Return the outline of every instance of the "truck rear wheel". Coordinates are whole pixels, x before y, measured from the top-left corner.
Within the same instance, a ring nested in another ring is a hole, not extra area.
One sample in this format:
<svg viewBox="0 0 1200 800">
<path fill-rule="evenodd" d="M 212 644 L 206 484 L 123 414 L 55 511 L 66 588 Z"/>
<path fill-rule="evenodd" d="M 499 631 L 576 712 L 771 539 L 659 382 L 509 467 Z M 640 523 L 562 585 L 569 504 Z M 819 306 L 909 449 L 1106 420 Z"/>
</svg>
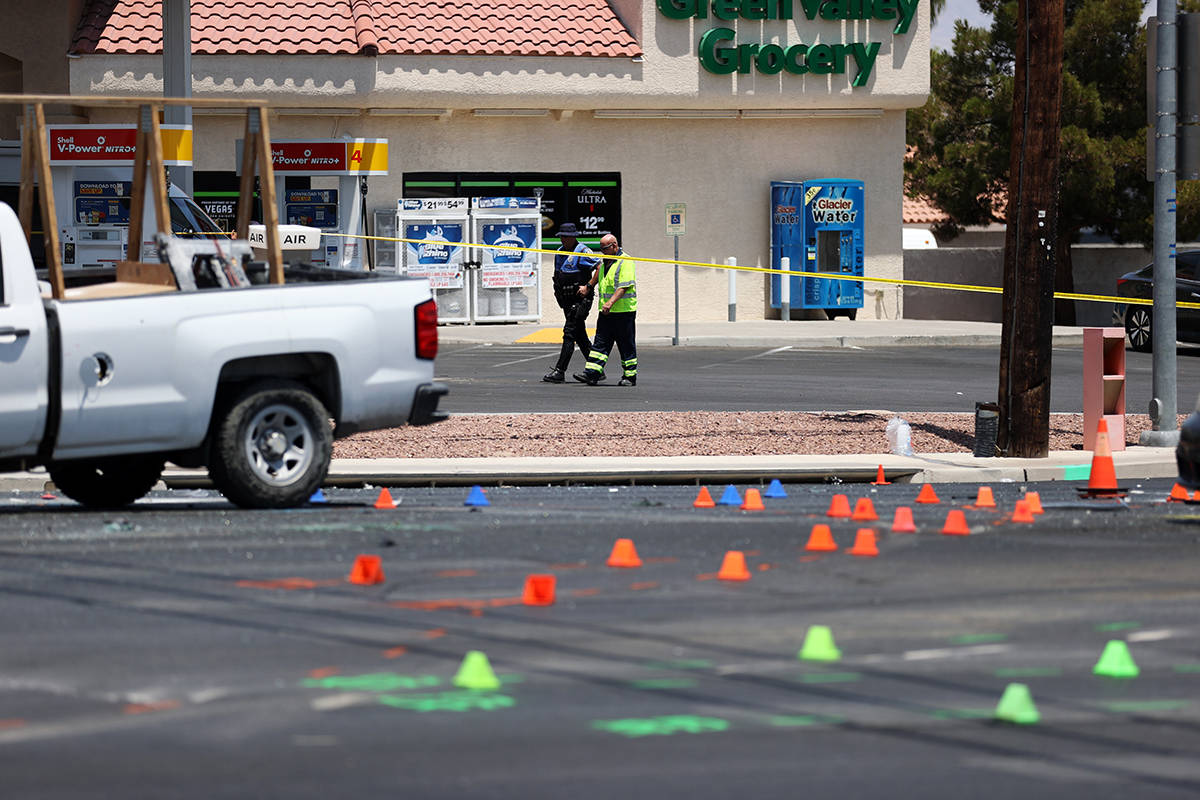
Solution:
<svg viewBox="0 0 1200 800">
<path fill-rule="evenodd" d="M 143 497 L 160 478 L 165 462 L 160 458 L 141 456 L 129 456 L 55 463 L 49 469 L 49 474 L 59 492 L 85 506 L 106 509 L 124 507 Z"/>
<path fill-rule="evenodd" d="M 291 381 L 271 381 L 254 384 L 237 397 L 217 421 L 208 471 L 217 488 L 233 503 L 248 508 L 281 508 L 302 505 L 319 488 L 328 471 L 332 452 L 332 434 L 326 409 L 307 387 Z"/>
</svg>

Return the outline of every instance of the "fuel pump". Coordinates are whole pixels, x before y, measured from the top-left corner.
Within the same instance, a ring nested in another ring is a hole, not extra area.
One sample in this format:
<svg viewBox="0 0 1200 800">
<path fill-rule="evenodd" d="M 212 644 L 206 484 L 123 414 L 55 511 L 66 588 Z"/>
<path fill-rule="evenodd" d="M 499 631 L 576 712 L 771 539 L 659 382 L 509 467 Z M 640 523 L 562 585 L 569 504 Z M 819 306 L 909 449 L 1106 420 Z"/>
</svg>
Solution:
<svg viewBox="0 0 1200 800">
<path fill-rule="evenodd" d="M 143 240 L 140 247 L 129 253 L 128 232 L 131 210 L 132 177 L 137 129 L 135 125 L 74 124 L 48 126 L 49 161 L 64 272 L 74 282 L 85 274 L 97 278 L 113 275 L 117 262 L 158 260 L 154 240 L 157 227 L 149 181 L 164 181 L 165 175 L 149 175 L 143 208 Z M 218 228 L 180 188 L 168 186 L 168 202 L 173 234 L 218 233 Z M 161 130 L 165 166 L 190 166 L 192 162 L 192 132 L 190 126 L 164 125 Z"/>
<path fill-rule="evenodd" d="M 387 174 L 388 143 L 386 139 L 346 139 L 283 140 L 271 142 L 280 223 L 314 227 L 322 231 L 320 247 L 299 256 L 314 265 L 330 268 L 360 270 L 366 267 L 365 240 L 357 237 L 366 234 L 364 206 L 359 197 L 366 191 L 366 176 Z M 307 178 L 308 188 L 287 188 L 288 178 Z M 240 165 L 243 141 L 238 140 L 238 161 Z"/>
</svg>

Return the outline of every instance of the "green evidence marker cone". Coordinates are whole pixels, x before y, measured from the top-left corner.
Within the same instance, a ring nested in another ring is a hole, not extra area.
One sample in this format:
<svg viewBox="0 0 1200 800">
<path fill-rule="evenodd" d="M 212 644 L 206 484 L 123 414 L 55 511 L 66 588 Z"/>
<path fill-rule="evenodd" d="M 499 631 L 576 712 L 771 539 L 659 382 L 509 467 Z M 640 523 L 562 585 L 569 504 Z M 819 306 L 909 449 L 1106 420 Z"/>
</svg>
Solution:
<svg viewBox="0 0 1200 800">
<path fill-rule="evenodd" d="M 1009 683 L 1006 688 L 996 708 L 994 716 L 996 720 L 1019 724 L 1035 724 L 1039 722 L 1040 715 L 1027 686 L 1021 683 Z"/>
<path fill-rule="evenodd" d="M 823 625 L 812 625 L 808 630 L 802 648 L 797 655 L 800 660 L 821 661 L 828 662 L 840 660 L 841 654 L 835 644 L 830 628 Z"/>
<path fill-rule="evenodd" d="M 1101 676 L 1116 678 L 1136 678 L 1140 671 L 1132 657 L 1124 640 L 1109 640 L 1099 660 L 1093 670 L 1093 674 Z"/>
<path fill-rule="evenodd" d="M 474 650 L 466 653 L 458 671 L 453 680 L 453 684 L 458 687 L 467 689 L 488 690 L 498 689 L 501 685 L 492 668 L 486 655 L 481 651 Z"/>
</svg>

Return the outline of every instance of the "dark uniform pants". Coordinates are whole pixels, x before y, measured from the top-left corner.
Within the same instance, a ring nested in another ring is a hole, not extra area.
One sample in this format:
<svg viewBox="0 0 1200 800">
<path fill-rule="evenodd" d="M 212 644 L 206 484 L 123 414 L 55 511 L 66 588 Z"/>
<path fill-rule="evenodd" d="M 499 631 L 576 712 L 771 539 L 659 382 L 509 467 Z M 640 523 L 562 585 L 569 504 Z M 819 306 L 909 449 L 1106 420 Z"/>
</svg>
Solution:
<svg viewBox="0 0 1200 800">
<path fill-rule="evenodd" d="M 634 378 L 637 374 L 637 359 L 635 337 L 635 325 L 636 311 L 602 313 L 598 315 L 597 330 L 586 368 L 603 374 L 613 343 L 617 346 L 621 360 L 623 377 Z"/>
<path fill-rule="evenodd" d="M 575 296 L 574 301 L 566 304 L 560 304 L 565 318 L 560 356 L 556 365 L 557 369 L 566 370 L 576 345 L 585 359 L 589 357 L 592 345 L 587 332 L 586 323 L 593 301 L 593 294 L 589 293 L 586 297 Z"/>
</svg>

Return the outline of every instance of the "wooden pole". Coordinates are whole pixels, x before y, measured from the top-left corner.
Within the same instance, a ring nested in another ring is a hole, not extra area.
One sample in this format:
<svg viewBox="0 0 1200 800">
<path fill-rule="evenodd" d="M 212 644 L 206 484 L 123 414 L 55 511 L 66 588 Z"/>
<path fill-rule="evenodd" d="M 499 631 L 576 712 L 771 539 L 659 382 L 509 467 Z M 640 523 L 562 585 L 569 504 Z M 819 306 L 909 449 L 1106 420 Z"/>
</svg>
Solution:
<svg viewBox="0 0 1200 800">
<path fill-rule="evenodd" d="M 26 106 L 22 121 L 22 134 L 23 138 L 18 209 L 20 223 L 28 244 L 32 244 L 33 192 L 35 178 L 36 133 L 34 122 L 34 114 L 31 106 Z"/>
<path fill-rule="evenodd" d="M 997 446 L 1001 455 L 1011 457 L 1047 457 L 1049 450 L 1049 423 L 1055 259 L 1058 230 L 1060 121 L 1065 13 L 1063 0 L 1018 0 L 1007 225 L 1004 256 L 1004 286 L 999 388 L 1000 415 Z"/>
<path fill-rule="evenodd" d="M 258 132 L 255 144 L 257 151 L 258 168 L 260 177 L 260 191 L 263 210 L 263 222 L 265 227 L 266 245 L 271 283 L 281 284 L 285 282 L 284 277 L 281 246 L 278 227 L 278 208 L 276 203 L 273 164 L 266 107 L 254 108 L 247 113 L 258 118 Z"/>
<path fill-rule="evenodd" d="M 248 229 L 252 213 L 254 182 L 255 175 L 256 131 L 256 127 L 251 125 L 251 113 L 247 111 L 242 154 L 239 200 L 235 232 L 235 237 L 240 240 L 246 240 L 248 236 Z"/>
<path fill-rule="evenodd" d="M 145 131 L 147 152 L 135 158 L 138 166 L 145 160 L 146 169 L 153 191 L 155 218 L 157 231 L 170 234 L 172 230 L 168 206 L 167 189 L 160 127 L 158 119 L 159 108 L 149 105 L 143 105 L 140 112 L 141 126 Z M 140 252 L 138 258 L 133 260 L 140 260 Z"/>
<path fill-rule="evenodd" d="M 61 300 L 65 297 L 65 285 L 62 263 L 62 255 L 58 235 L 58 227 L 52 179 L 49 163 L 49 145 L 43 105 L 37 102 L 33 107 L 35 123 L 36 158 L 36 173 L 41 188 L 40 197 L 45 238 L 45 254 L 50 284 L 53 298 Z"/>
</svg>

